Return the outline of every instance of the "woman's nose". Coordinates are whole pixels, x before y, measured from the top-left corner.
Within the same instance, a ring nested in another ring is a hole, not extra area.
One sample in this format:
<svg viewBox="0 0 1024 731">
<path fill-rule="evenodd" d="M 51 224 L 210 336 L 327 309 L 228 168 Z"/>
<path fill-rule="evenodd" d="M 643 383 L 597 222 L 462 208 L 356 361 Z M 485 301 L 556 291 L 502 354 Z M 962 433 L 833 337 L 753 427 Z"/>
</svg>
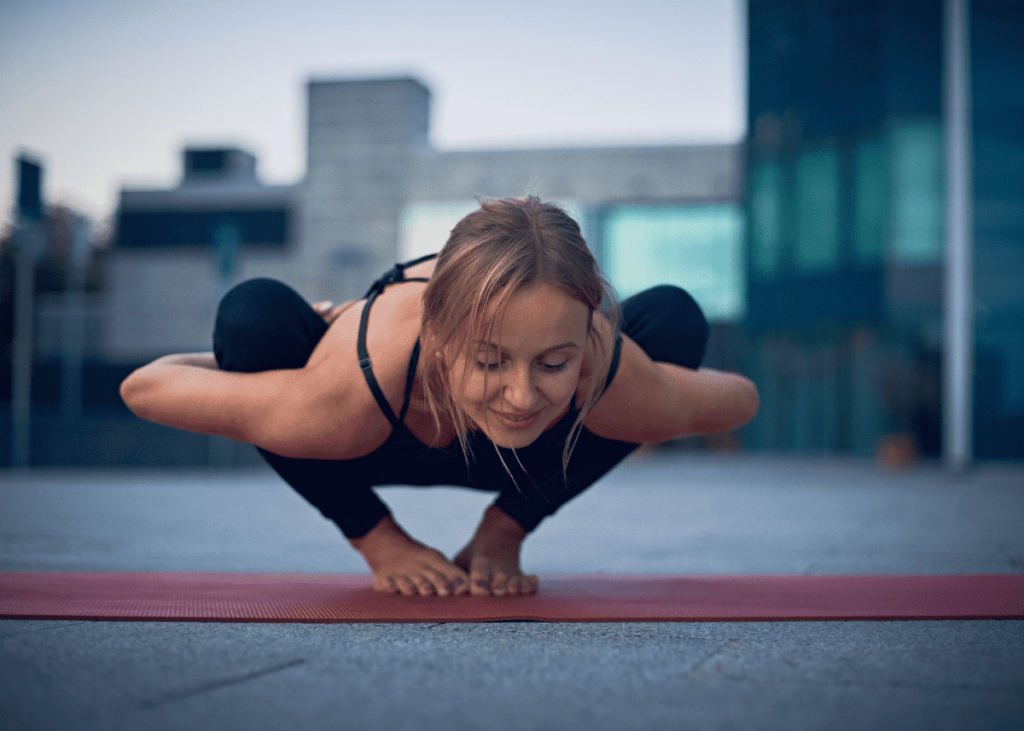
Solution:
<svg viewBox="0 0 1024 731">
<path fill-rule="evenodd" d="M 510 406 L 518 411 L 529 411 L 534 405 L 536 392 L 529 373 L 518 369 L 512 373 L 507 374 L 504 386 L 504 394 L 505 400 Z"/>
</svg>

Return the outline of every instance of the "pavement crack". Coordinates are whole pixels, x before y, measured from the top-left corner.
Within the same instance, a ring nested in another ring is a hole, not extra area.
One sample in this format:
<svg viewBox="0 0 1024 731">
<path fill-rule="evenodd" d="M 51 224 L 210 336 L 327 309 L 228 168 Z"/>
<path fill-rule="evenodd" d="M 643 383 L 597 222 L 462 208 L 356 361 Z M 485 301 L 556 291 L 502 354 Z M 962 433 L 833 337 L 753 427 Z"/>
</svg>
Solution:
<svg viewBox="0 0 1024 731">
<path fill-rule="evenodd" d="M 241 675 L 201 684 L 193 687 L 170 693 L 154 699 L 141 702 L 140 707 L 148 710 L 169 703 L 184 700 L 227 687 L 245 682 L 274 673 L 304 664 L 306 660 L 301 658 Z"/>
</svg>

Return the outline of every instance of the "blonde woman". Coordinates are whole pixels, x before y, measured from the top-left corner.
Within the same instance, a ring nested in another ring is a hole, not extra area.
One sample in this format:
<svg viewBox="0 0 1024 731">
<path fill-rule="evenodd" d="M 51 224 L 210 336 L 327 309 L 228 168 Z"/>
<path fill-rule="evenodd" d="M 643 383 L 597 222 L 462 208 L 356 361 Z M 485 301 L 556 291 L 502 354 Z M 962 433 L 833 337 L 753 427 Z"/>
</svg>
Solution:
<svg viewBox="0 0 1024 731">
<path fill-rule="evenodd" d="M 664 286 L 642 292 L 618 306 L 574 220 L 559 208 L 532 198 L 488 201 L 457 224 L 439 255 L 396 267 L 374 284 L 365 299 L 338 307 L 309 304 L 284 284 L 263 278 L 242 283 L 225 296 L 217 312 L 213 353 L 166 356 L 136 371 L 121 386 L 122 397 L 135 414 L 166 425 L 253 443 L 281 476 L 339 528 L 372 569 L 374 590 L 410 595 L 517 595 L 537 592 L 538 579 L 520 568 L 520 546 L 540 522 L 615 466 L 642 443 L 733 429 L 752 419 L 759 401 L 754 385 L 742 376 L 700 368 L 709 329 L 694 300 L 680 288 Z M 498 493 L 467 545 L 452 559 L 410 537 L 371 488 L 385 484 L 461 486 Z"/>
</svg>

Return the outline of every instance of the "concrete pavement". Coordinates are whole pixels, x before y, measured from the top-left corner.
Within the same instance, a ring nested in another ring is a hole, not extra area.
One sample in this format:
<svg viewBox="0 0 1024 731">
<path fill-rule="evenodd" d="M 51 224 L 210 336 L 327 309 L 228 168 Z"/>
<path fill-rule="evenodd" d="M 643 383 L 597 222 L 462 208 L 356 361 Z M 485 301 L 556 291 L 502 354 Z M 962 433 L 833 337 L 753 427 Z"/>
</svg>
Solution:
<svg viewBox="0 0 1024 731">
<path fill-rule="evenodd" d="M 315 625 L 6 621 L 0 622 L 0 729 L 301 729 L 726 729 L 1024 728 L 1024 621 L 730 623 Z M 870 462 L 663 454 L 633 459 L 543 524 L 524 546 L 524 567 L 534 572 L 691 573 L 1024 573 L 1024 466 L 989 466 L 957 478 L 928 465 L 903 473 L 881 471 Z M 0 570 L 363 571 L 361 561 L 332 527 L 271 473 L 44 472 L 0 473 Z M 489 496 L 456 490 L 389 488 L 381 493 L 411 534 L 450 553 L 461 547 Z"/>
</svg>

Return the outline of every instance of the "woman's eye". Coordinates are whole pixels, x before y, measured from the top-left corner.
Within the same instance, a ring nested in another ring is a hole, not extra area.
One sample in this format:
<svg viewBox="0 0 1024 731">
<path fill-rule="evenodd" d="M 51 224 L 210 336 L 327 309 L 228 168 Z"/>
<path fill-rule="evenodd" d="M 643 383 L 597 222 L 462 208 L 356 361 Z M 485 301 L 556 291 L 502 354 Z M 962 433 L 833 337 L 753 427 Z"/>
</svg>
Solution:
<svg viewBox="0 0 1024 731">
<path fill-rule="evenodd" d="M 568 361 L 558 364 L 542 364 L 542 368 L 546 371 L 551 372 L 556 372 L 561 371 L 567 367 Z"/>
<path fill-rule="evenodd" d="M 478 369 L 483 370 L 494 371 L 498 369 L 500 365 L 500 362 L 484 362 L 478 361 L 476 365 Z"/>
</svg>

